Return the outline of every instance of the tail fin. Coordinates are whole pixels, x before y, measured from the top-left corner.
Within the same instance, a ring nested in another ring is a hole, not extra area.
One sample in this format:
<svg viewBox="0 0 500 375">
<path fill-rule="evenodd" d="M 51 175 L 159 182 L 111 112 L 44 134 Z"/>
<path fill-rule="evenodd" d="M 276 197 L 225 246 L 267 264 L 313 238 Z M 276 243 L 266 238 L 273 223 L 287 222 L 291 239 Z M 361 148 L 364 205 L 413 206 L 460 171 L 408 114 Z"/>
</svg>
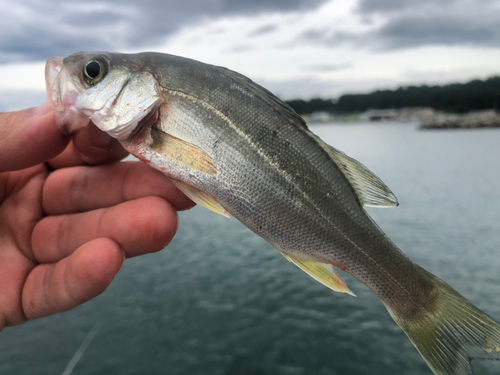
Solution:
<svg viewBox="0 0 500 375">
<path fill-rule="evenodd" d="M 397 314 L 397 308 L 387 307 L 396 322 L 404 331 L 435 374 L 452 375 L 469 375 L 474 373 L 470 362 L 474 359 L 481 359 L 500 360 L 500 324 L 473 305 L 444 282 L 435 276 L 422 269 L 429 277 L 437 288 L 435 298 L 431 308 L 426 309 L 423 313 L 419 313 L 417 318 L 407 319 Z"/>
</svg>

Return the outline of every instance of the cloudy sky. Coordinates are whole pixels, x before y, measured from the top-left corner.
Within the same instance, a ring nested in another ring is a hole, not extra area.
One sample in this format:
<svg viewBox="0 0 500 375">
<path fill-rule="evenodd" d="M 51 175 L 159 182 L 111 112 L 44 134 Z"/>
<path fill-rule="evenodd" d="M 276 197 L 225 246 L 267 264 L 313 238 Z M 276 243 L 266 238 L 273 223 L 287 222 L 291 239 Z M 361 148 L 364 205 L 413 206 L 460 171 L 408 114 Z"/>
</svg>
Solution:
<svg viewBox="0 0 500 375">
<path fill-rule="evenodd" d="M 82 50 L 96 50 L 134 52 L 150 50 L 180 55 L 227 67 L 245 74 L 283 98 L 337 97 L 345 93 L 355 93 L 410 84 L 439 84 L 487 77 L 500 73 L 500 1 L 492 0 L 263 0 L 141 0 L 108 0 L 62 1 L 19 0 L 0 2 L 2 25 L 0 32 L 0 110 L 11 110 L 40 104 L 46 99 L 43 69 L 45 61 L 52 56 L 64 56 Z"/>
</svg>

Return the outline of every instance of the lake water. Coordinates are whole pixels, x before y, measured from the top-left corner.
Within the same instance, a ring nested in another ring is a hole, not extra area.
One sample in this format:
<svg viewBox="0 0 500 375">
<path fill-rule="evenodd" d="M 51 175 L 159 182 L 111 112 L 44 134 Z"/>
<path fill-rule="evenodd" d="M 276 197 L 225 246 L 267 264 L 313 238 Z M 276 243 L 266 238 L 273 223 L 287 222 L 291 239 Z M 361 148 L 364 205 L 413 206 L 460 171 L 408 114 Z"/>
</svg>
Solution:
<svg viewBox="0 0 500 375">
<path fill-rule="evenodd" d="M 160 253 L 129 260 L 110 288 L 101 296 L 72 311 L 7 329 L 0 336 L 0 375 L 62 374 L 83 340 L 97 323 L 100 328 L 74 369 L 72 374 L 85 375 L 124 374 L 248 375 L 431 374 L 430 370 L 373 293 L 355 279 L 345 276 L 346 282 L 358 298 L 333 292 L 318 283 L 287 261 L 268 244 L 233 219 L 229 220 L 203 209 L 197 208 L 181 214 L 181 223 L 178 234 L 170 246 Z M 417 263 L 446 281 L 480 308 L 500 321 L 500 130 L 436 131 L 418 131 L 415 124 L 375 123 L 313 125 L 313 130 L 326 141 L 364 163 L 390 187 L 399 199 L 400 206 L 392 209 L 368 209 L 371 215 L 399 247 Z M 476 374 L 500 374 L 500 362 L 476 362 Z"/>
</svg>

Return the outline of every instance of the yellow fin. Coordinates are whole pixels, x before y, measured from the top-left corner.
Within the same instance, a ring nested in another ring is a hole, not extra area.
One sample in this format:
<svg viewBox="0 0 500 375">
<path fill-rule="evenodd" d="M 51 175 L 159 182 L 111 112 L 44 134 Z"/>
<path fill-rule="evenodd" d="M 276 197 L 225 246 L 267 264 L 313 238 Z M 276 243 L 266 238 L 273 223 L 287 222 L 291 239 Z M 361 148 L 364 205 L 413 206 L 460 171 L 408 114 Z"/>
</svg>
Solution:
<svg viewBox="0 0 500 375">
<path fill-rule="evenodd" d="M 345 282 L 340 275 L 332 265 L 298 258 L 289 254 L 282 253 L 285 258 L 300 268 L 312 277 L 324 285 L 337 292 L 346 293 L 355 296 L 355 295 L 347 286 Z"/>
<path fill-rule="evenodd" d="M 225 209 L 217 202 L 215 198 L 208 194 L 181 181 L 171 179 L 172 183 L 187 196 L 200 206 L 207 208 L 212 211 L 228 218 L 230 217 Z"/>
<path fill-rule="evenodd" d="M 155 127 L 151 127 L 151 134 L 153 142 L 152 148 L 167 159 L 172 160 L 193 170 L 196 170 L 211 175 L 217 175 L 217 170 L 214 161 L 206 152 L 199 147 L 183 140 L 175 137 Z"/>
</svg>

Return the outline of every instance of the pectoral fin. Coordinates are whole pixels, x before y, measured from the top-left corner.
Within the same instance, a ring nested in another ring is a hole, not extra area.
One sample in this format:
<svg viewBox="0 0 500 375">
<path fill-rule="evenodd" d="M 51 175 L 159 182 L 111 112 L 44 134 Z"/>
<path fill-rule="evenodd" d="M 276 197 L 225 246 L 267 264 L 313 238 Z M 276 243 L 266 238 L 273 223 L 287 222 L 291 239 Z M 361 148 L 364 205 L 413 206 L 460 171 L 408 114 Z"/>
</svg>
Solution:
<svg viewBox="0 0 500 375">
<path fill-rule="evenodd" d="M 212 211 L 228 218 L 230 217 L 225 209 L 217 202 L 215 198 L 208 194 L 181 181 L 171 179 L 172 183 L 187 196 L 196 203 L 201 206 L 207 208 Z"/>
<path fill-rule="evenodd" d="M 285 258 L 300 268 L 312 277 L 329 288 L 337 292 L 346 293 L 355 296 L 353 292 L 349 290 L 344 280 L 332 265 L 302 259 L 288 254 L 282 253 Z"/>
<path fill-rule="evenodd" d="M 211 175 L 217 175 L 217 168 L 212 157 L 199 147 L 183 140 L 175 137 L 155 127 L 151 127 L 151 136 L 153 141 L 152 148 L 157 152 L 167 159 L 175 162 L 191 169 Z"/>
<path fill-rule="evenodd" d="M 341 170 L 354 189 L 360 201 L 363 206 L 382 207 L 391 207 L 399 205 L 397 199 L 390 189 L 375 175 L 367 168 L 356 160 L 348 156 L 344 153 L 320 141 L 322 146 Z"/>
</svg>

